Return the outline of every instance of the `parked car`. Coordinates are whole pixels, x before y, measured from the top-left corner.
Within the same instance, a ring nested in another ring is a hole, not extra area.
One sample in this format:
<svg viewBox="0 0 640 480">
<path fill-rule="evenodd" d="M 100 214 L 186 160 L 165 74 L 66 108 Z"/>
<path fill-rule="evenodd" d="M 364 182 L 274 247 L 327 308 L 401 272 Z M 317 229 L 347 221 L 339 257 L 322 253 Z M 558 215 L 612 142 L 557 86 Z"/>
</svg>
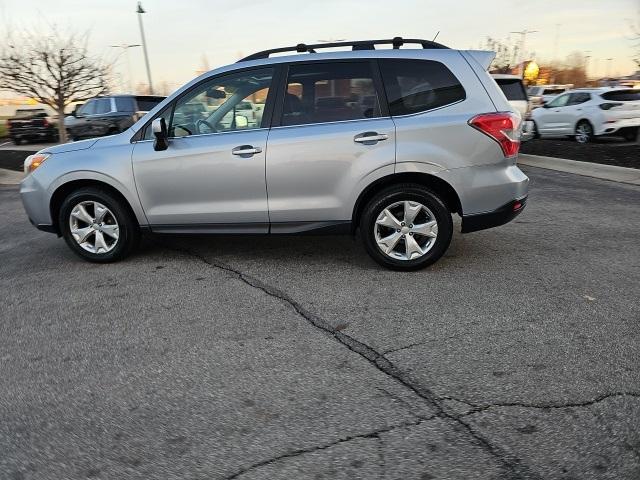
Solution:
<svg viewBox="0 0 640 480">
<path fill-rule="evenodd" d="M 359 232 L 369 255 L 383 266 L 401 270 L 415 270 L 436 262 L 446 252 L 453 234 L 452 214 L 461 215 L 463 234 L 508 223 L 525 208 L 529 180 L 517 166 L 520 119 L 486 70 L 496 54 L 492 52 L 451 50 L 433 41 L 392 39 L 288 47 L 256 53 L 232 65 L 206 73 L 181 88 L 120 135 L 46 148 L 25 160 L 26 175 L 19 190 L 30 221 L 40 229 L 59 234 L 76 254 L 94 263 L 120 260 L 132 251 L 142 231 L 161 233 L 260 234 L 288 234 L 308 232 Z M 253 127 L 246 122 L 221 123 L 223 118 L 258 91 L 268 91 L 262 123 Z M 190 119 L 180 115 L 196 101 L 208 103 L 210 98 L 223 101 L 206 118 Z M 375 102 L 365 101 L 362 108 L 346 108 L 333 92 L 347 98 L 375 96 Z M 380 44 L 416 44 L 421 48 L 374 49 Z M 350 51 L 321 52 L 325 47 L 352 47 Z M 277 52 L 290 52 L 288 56 L 270 56 Z"/>
<path fill-rule="evenodd" d="M 607 135 L 619 135 L 630 141 L 635 140 L 638 136 L 638 129 L 640 125 L 640 89 L 617 89 L 605 88 L 579 89 L 571 90 L 557 97 L 550 102 L 532 112 L 536 135 L 541 137 L 558 136 L 572 136 L 580 143 L 586 143 L 598 136 Z"/>
<path fill-rule="evenodd" d="M 492 76 L 504 94 L 510 104 L 521 116 L 523 120 L 522 125 L 522 132 L 521 141 L 527 141 L 533 138 L 534 134 L 533 123 L 530 116 L 531 110 L 527 94 L 523 81 L 519 76 L 504 74 L 492 74 Z"/>
<path fill-rule="evenodd" d="M 8 136 L 17 146 L 23 141 L 37 141 L 55 142 L 58 138 L 58 125 L 44 108 L 33 108 L 31 109 L 17 109 L 14 116 L 6 120 Z"/>
<path fill-rule="evenodd" d="M 116 95 L 99 97 L 91 99 L 75 110 L 72 115 L 65 118 L 65 125 L 69 138 L 75 141 L 84 138 L 91 138 L 115 134 L 125 131 L 147 112 L 161 102 L 166 97 L 158 96 L 148 96 Z"/>
<path fill-rule="evenodd" d="M 532 110 L 539 107 L 555 98 L 557 96 L 573 88 L 572 84 L 567 84 L 565 85 L 554 85 L 532 86 L 528 87 L 528 95 Z"/>
</svg>

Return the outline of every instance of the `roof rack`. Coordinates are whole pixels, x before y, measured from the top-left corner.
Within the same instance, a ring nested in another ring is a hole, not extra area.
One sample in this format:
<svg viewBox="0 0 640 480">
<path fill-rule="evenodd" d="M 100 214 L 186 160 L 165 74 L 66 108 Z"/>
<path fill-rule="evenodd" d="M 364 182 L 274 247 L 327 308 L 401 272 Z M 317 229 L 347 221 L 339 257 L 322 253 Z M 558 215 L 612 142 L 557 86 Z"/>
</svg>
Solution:
<svg viewBox="0 0 640 480">
<path fill-rule="evenodd" d="M 272 49 L 258 52 L 243 58 L 239 62 L 252 60 L 269 58 L 271 54 L 287 52 L 308 53 L 316 53 L 317 49 L 348 46 L 352 46 L 352 51 L 371 50 L 376 50 L 375 46 L 388 44 L 393 45 L 393 49 L 398 49 L 405 44 L 416 44 L 421 45 L 423 49 L 447 49 L 449 48 L 437 42 L 421 39 L 404 39 L 401 37 L 395 37 L 392 39 L 368 40 L 360 41 L 348 41 L 327 43 L 313 44 L 309 45 L 301 43 L 295 46 Z"/>
</svg>

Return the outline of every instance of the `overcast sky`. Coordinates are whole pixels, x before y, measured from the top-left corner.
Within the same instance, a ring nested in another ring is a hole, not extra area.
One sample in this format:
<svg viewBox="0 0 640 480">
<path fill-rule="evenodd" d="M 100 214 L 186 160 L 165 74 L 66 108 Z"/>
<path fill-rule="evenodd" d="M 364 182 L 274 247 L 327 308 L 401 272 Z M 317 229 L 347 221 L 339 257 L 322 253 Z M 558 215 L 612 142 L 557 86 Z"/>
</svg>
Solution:
<svg viewBox="0 0 640 480">
<path fill-rule="evenodd" d="M 611 74 L 628 74 L 634 71 L 629 22 L 639 18 L 640 0 L 582 0 L 578 3 L 549 0 L 315 0 L 142 0 L 147 13 L 143 16 L 154 83 L 165 81 L 177 86 L 194 77 L 205 56 L 211 68 L 236 61 L 239 57 L 266 48 L 313 42 L 323 39 L 355 39 L 403 37 L 431 38 L 440 30 L 438 41 L 456 49 L 477 48 L 487 36 L 506 40 L 511 31 L 539 30 L 527 36 L 526 49 L 541 60 L 554 57 L 556 30 L 558 34 L 557 58 L 563 59 L 573 51 L 589 52 L 591 76 L 607 74 L 607 58 L 611 58 Z M 90 32 L 90 47 L 94 53 L 114 59 L 117 51 L 109 45 L 140 43 L 135 0 L 0 0 L 0 43 L 6 36 L 1 30 L 27 28 L 47 29 L 49 24 Z M 146 80 L 141 48 L 130 49 L 131 67 L 134 85 Z M 116 70 L 127 83 L 129 75 L 125 56 L 119 57 Z"/>
</svg>

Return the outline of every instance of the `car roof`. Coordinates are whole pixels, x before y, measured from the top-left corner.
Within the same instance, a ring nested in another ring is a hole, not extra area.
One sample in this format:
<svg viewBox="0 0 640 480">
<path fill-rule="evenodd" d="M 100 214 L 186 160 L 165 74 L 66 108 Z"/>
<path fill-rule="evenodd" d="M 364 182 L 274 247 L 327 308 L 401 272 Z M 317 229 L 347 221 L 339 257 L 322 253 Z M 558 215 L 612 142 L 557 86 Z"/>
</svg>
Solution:
<svg viewBox="0 0 640 480">
<path fill-rule="evenodd" d="M 507 74 L 491 74 L 491 76 L 495 79 L 515 79 L 523 81 L 521 77 L 517 75 Z"/>
</svg>

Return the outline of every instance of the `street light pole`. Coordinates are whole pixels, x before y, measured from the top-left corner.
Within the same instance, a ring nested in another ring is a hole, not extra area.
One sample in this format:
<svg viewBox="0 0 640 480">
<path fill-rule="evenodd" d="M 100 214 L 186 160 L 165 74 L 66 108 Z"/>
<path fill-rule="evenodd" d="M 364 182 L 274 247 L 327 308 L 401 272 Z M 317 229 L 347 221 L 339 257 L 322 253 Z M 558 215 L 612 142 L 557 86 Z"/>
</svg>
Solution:
<svg viewBox="0 0 640 480">
<path fill-rule="evenodd" d="M 147 49 L 145 36 L 144 31 L 142 18 L 142 14 L 146 13 L 141 4 L 141 2 L 138 2 L 137 10 L 138 16 L 139 26 L 141 35 L 142 43 L 145 59 L 147 75 L 149 84 L 149 88 L 150 94 L 154 94 L 150 68 Z"/>
<path fill-rule="evenodd" d="M 120 48 L 124 54 L 126 58 L 127 67 L 128 69 L 129 81 L 128 81 L 130 93 L 134 93 L 133 84 L 133 80 L 132 82 L 133 77 L 132 73 L 130 60 L 129 55 L 129 51 L 128 53 L 129 48 L 140 47 L 140 44 L 123 44 L 119 45 L 111 45 L 112 48 Z"/>
</svg>

